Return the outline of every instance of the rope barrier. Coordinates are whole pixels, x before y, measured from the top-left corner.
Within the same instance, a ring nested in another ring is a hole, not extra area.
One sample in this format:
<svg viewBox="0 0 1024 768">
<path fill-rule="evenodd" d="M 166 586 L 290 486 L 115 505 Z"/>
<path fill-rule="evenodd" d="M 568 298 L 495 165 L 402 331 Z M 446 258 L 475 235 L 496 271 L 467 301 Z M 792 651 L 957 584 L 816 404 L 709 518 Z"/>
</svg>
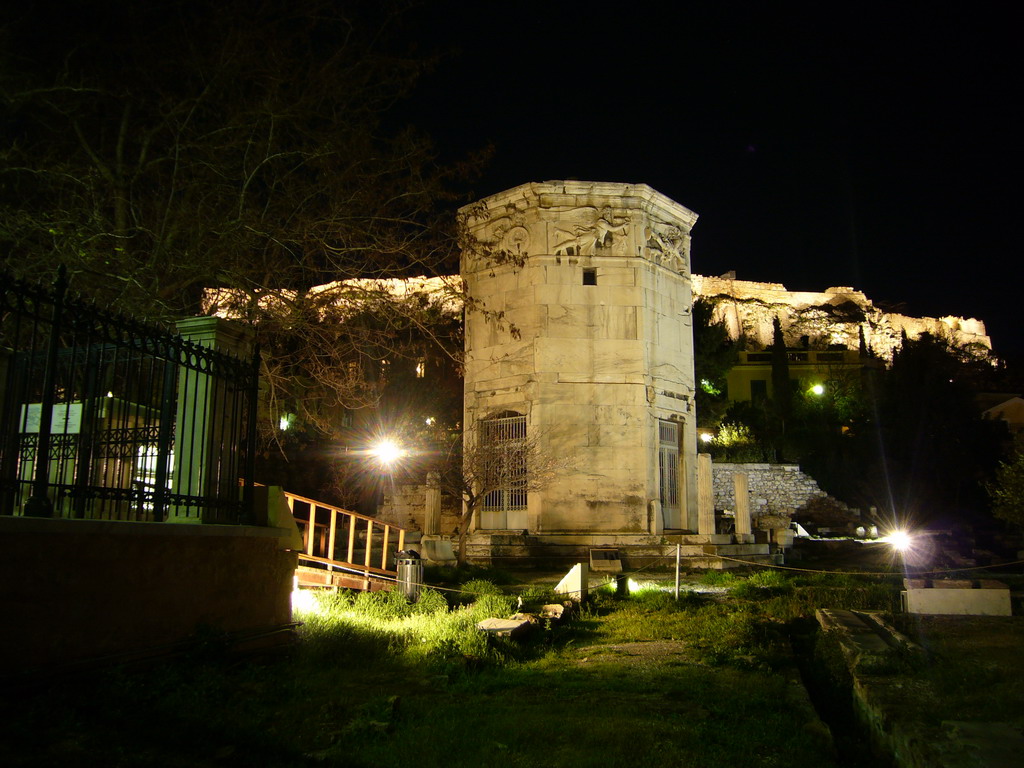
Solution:
<svg viewBox="0 0 1024 768">
<path fill-rule="evenodd" d="M 716 554 L 705 554 L 704 558 L 715 558 L 748 566 L 801 573 L 843 576 L 883 577 L 902 576 L 925 576 L 988 570 L 1024 564 L 1024 560 L 1020 560 L 988 566 L 972 566 L 961 568 L 906 572 L 898 571 L 857 571 L 814 569 L 760 562 Z M 646 571 L 660 566 L 674 564 L 674 557 L 662 556 L 640 568 L 616 575 L 628 578 L 643 577 Z M 457 588 L 439 586 L 422 582 L 410 582 L 410 586 L 424 587 L 437 591 L 465 595 L 478 595 L 479 593 Z M 333 566 L 331 570 L 345 571 L 368 578 L 362 570 L 340 566 Z M 373 579 L 392 583 L 400 583 L 397 577 L 374 574 Z M 525 588 L 537 585 L 533 582 L 503 585 L 512 588 Z M 600 589 L 616 582 L 612 577 L 591 588 Z M 563 593 L 570 596 L 576 593 L 574 591 Z"/>
<path fill-rule="evenodd" d="M 752 566 L 809 573 L 836 575 L 867 576 L 880 576 L 905 575 L 903 571 L 851 571 L 812 569 L 754 562 L 722 555 L 713 555 L 719 559 L 727 560 Z M 991 569 L 1024 564 L 1024 559 L 1011 562 L 985 566 L 973 566 L 958 568 L 921 571 L 914 570 L 910 572 L 916 575 L 932 575 Z"/>
</svg>

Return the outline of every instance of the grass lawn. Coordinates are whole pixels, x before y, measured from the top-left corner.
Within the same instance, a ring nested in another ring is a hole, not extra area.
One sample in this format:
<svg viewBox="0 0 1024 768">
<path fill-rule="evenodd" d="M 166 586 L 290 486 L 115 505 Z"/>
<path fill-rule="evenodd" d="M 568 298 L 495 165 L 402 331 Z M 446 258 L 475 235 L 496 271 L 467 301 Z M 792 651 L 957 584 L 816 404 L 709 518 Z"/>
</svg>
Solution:
<svg viewBox="0 0 1024 768">
<path fill-rule="evenodd" d="M 831 744 L 798 686 L 784 623 L 832 598 L 838 607 L 886 607 L 892 588 L 863 582 L 798 583 L 778 576 L 710 577 L 704 581 L 733 591 L 713 599 L 689 591 L 678 604 L 667 592 L 651 589 L 623 598 L 600 592 L 569 620 L 535 631 L 527 641 L 488 640 L 473 628 L 482 617 L 511 615 L 515 599 L 484 580 L 463 584 L 453 600 L 431 590 L 414 606 L 387 592 L 323 600 L 318 613 L 308 612 L 297 643 L 287 652 L 260 659 L 231 657 L 213 640 L 188 659 L 141 672 L 110 671 L 86 680 L 55 684 L 6 698 L 0 716 L 0 764 L 7 766 L 424 766 L 635 766 L 651 763 L 673 766 L 834 766 Z M 553 599 L 536 586 L 520 594 L 529 607 Z"/>
</svg>

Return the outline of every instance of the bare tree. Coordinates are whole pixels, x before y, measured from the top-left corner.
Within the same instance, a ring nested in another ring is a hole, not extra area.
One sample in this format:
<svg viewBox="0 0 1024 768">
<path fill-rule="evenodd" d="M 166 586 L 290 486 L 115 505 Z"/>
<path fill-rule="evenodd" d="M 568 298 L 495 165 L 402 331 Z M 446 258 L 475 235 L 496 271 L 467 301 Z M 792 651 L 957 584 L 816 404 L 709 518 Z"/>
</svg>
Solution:
<svg viewBox="0 0 1024 768">
<path fill-rule="evenodd" d="M 386 301 L 380 290 L 348 288 L 337 308 L 329 304 L 338 297 L 310 291 L 313 286 L 359 279 L 452 274 L 457 266 L 456 238 L 451 213 L 466 166 L 441 166 L 427 138 L 395 119 L 395 108 L 430 63 L 402 41 L 404 0 L 340 3 L 329 0 L 226 0 L 215 4 L 178 0 L 67 4 L 37 0 L 0 10 L 0 249 L 8 270 L 42 280 L 65 264 L 74 290 L 151 320 L 202 313 L 204 288 L 215 287 L 233 291 L 236 315 L 254 324 L 268 363 L 263 375 L 283 407 L 321 428 L 332 405 L 357 406 L 372 400 L 379 388 L 372 375 L 384 354 L 413 355 L 435 317 L 431 304 Z M 444 348 L 457 355 L 458 337 Z"/>
<path fill-rule="evenodd" d="M 458 524 L 458 563 L 465 563 L 467 536 L 475 518 L 487 507 L 525 506 L 529 494 L 543 490 L 562 474 L 573 469 L 572 457 L 557 452 L 542 433 L 513 430 L 500 434 L 489 433 L 486 422 L 481 422 L 469 430 L 465 436 L 458 436 L 452 444 L 437 477 L 441 492 L 462 501 L 462 511 Z"/>
</svg>

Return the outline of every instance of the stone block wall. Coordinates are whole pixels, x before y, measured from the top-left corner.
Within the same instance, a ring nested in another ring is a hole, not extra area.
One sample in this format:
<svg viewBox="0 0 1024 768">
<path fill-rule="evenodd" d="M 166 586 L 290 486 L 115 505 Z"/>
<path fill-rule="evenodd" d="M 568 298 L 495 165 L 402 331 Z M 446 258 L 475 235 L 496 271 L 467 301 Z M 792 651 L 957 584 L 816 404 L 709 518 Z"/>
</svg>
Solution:
<svg viewBox="0 0 1024 768">
<path fill-rule="evenodd" d="M 796 464 L 740 463 L 713 463 L 712 468 L 714 505 L 715 509 L 735 510 L 733 473 L 737 471 L 747 472 L 750 495 L 750 509 L 752 518 L 771 511 L 800 510 L 813 498 L 824 498 L 828 496 L 812 477 L 803 473 Z M 386 492 L 383 503 L 378 510 L 377 518 L 385 522 L 405 527 L 411 530 L 423 531 L 426 485 L 401 485 Z M 441 531 L 445 535 L 451 535 L 457 526 L 459 512 L 447 498 L 442 498 Z"/>
<path fill-rule="evenodd" d="M 378 509 L 376 518 L 386 523 L 400 526 L 413 531 L 423 531 L 425 519 L 425 505 L 427 486 L 423 484 L 408 484 L 394 487 L 385 491 L 383 502 Z M 442 535 L 451 535 L 457 527 L 461 510 L 454 505 L 452 500 L 442 494 L 440 530 Z"/>
<path fill-rule="evenodd" d="M 799 510 L 814 498 L 827 496 L 814 479 L 801 471 L 799 466 L 793 464 L 715 463 L 712 467 L 714 503 L 716 509 L 735 509 L 733 478 L 734 472 L 745 472 L 748 476 L 751 515 L 755 517 L 770 511 Z"/>
</svg>

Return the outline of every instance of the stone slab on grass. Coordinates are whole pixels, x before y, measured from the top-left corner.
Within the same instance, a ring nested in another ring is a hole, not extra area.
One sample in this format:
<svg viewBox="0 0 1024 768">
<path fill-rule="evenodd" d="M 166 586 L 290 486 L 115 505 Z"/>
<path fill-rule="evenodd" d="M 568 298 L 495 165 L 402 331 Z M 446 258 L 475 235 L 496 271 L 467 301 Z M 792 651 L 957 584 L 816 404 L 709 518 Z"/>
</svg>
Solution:
<svg viewBox="0 0 1024 768">
<path fill-rule="evenodd" d="M 528 632 L 533 623 L 528 619 L 507 619 L 489 618 L 478 622 L 477 629 L 497 637 L 516 637 Z"/>
</svg>

